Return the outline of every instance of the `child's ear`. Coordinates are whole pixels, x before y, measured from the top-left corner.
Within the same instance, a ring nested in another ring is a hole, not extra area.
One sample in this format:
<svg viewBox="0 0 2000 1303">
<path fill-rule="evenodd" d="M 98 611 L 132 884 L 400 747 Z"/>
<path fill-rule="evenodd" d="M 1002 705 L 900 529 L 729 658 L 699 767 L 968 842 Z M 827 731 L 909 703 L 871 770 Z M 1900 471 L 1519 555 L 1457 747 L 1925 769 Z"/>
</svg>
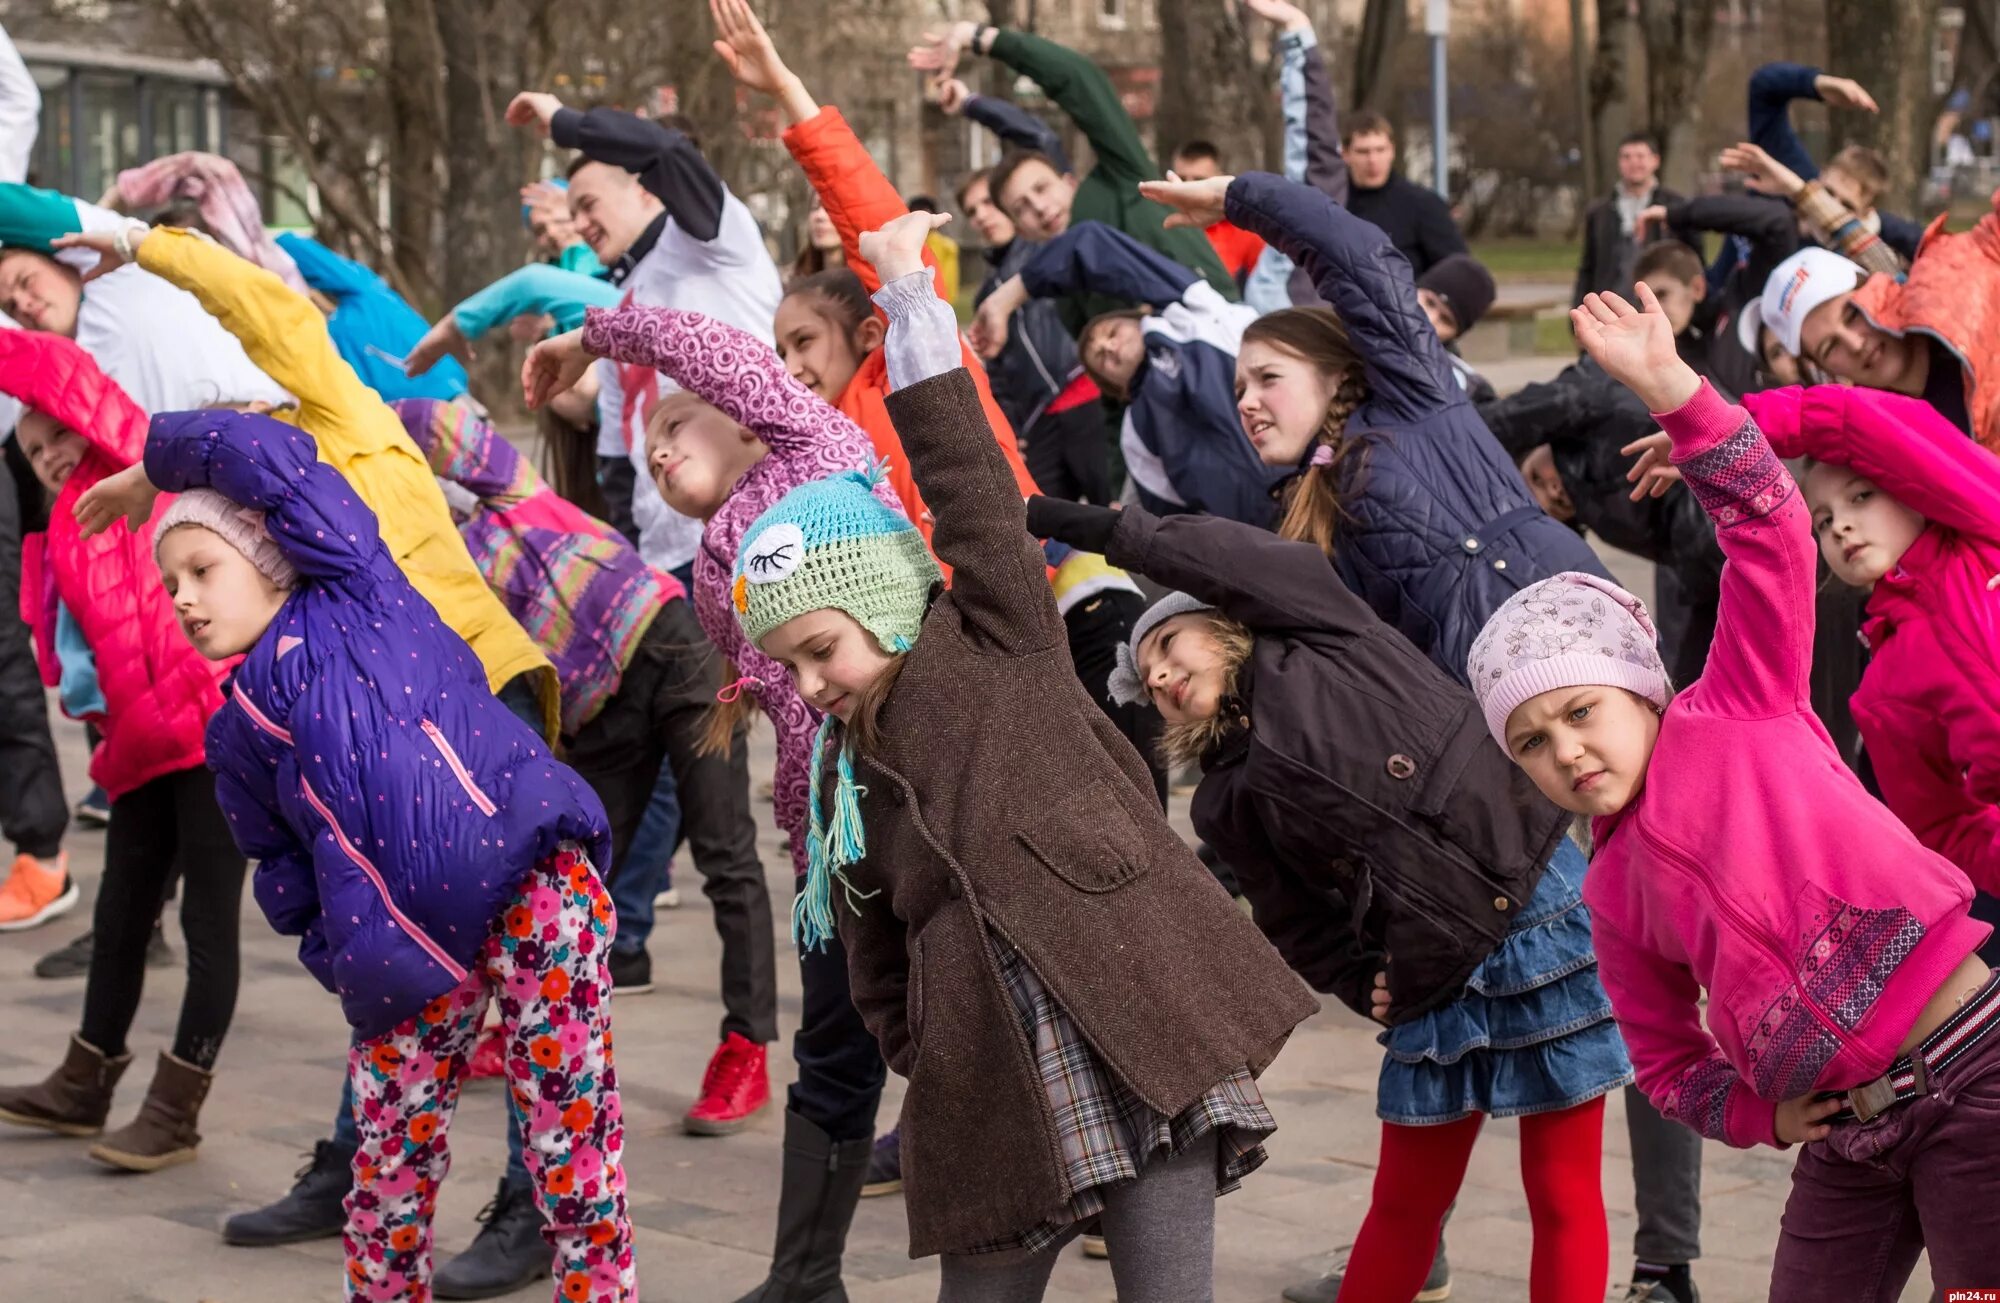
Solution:
<svg viewBox="0 0 2000 1303">
<path fill-rule="evenodd" d="M 856 353 L 860 356 L 865 356 L 883 345 L 885 339 L 886 327 L 880 316 L 872 312 L 854 329 L 853 338 Z"/>
<path fill-rule="evenodd" d="M 1708 287 L 1706 276 L 1695 278 L 1689 285 L 1693 302 L 1698 304 L 1704 301 L 1707 295 Z"/>
</svg>

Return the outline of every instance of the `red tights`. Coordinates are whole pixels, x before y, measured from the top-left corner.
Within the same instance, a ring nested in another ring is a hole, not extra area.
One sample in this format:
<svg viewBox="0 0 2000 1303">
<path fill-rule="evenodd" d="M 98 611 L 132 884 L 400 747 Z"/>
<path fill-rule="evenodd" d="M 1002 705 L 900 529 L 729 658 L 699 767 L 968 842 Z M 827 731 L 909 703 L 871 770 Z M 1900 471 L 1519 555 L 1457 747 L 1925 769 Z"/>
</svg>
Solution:
<svg viewBox="0 0 2000 1303">
<path fill-rule="evenodd" d="M 1370 1206 L 1349 1261 L 1338 1303 L 1410 1303 L 1420 1289 L 1435 1252 L 1445 1214 L 1458 1194 L 1483 1117 L 1477 1114 L 1434 1127 L 1383 1124 L 1380 1163 Z M 1601 1096 L 1574 1108 L 1520 1118 L 1522 1175 L 1534 1232 L 1529 1296 L 1533 1303 L 1602 1303 L 1609 1270 L 1609 1239 L 1601 1186 L 1601 1152 L 1604 1100 Z"/>
</svg>

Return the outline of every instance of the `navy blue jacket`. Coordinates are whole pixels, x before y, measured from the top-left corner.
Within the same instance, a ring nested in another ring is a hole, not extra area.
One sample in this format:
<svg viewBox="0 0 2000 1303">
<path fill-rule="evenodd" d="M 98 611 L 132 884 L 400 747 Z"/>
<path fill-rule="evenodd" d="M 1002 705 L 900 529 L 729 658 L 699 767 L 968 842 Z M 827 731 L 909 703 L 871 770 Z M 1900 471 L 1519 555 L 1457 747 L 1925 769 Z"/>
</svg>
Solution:
<svg viewBox="0 0 2000 1303">
<path fill-rule="evenodd" d="M 300 937 L 300 959 L 340 1000 L 349 1023 L 364 1038 L 380 1035 L 461 983 L 526 874 L 566 842 L 577 842 L 602 873 L 610 872 L 610 838 L 603 806 L 589 786 L 489 692 L 481 662 L 407 581 L 378 535 L 376 518 L 338 471 L 319 461 L 310 435 L 262 415 L 204 410 L 155 415 L 144 457 L 148 478 L 167 492 L 209 487 L 235 503 L 264 512 L 270 536 L 299 573 L 300 582 L 234 673 L 224 704 L 209 722 L 205 743 L 220 802 L 240 850 L 259 861 L 253 892 L 276 932 Z"/>
<path fill-rule="evenodd" d="M 1366 456 L 1348 487 L 1348 519 L 1338 527 L 1335 566 L 1348 586 L 1456 680 L 1465 682 L 1467 651 L 1488 618 L 1514 591 L 1563 570 L 1608 575 L 1585 541 L 1538 508 L 1521 476 L 1468 400 L 1416 296 L 1411 265 L 1379 229 L 1345 211 L 1319 191 L 1267 173 L 1247 173 L 1229 186 L 1225 213 L 1232 222 L 1258 233 L 1310 271 L 1321 295 L 1340 317 L 1362 362 L 1370 394 L 1347 421 L 1347 433 L 1369 441 Z"/>
<path fill-rule="evenodd" d="M 1748 138 L 1804 180 L 1817 179 L 1820 169 L 1799 140 L 1789 118 L 1789 103 L 1795 99 L 1820 99 L 1815 83 L 1822 70 L 1813 66 L 1774 61 L 1758 68 L 1750 79 L 1748 93 Z M 1910 218 L 1879 211 L 1881 220 L 1880 238 L 1907 261 L 1913 259 L 1925 227 Z"/>
<path fill-rule="evenodd" d="M 1272 492 L 1290 470 L 1266 466 L 1243 431 L 1234 395 L 1236 355 L 1243 331 L 1257 316 L 1255 308 L 1227 302 L 1197 273 L 1119 230 L 1096 222 L 1082 222 L 1042 246 L 1021 269 L 1022 285 L 1037 299 L 1093 294 L 1149 305 L 1150 313 L 1141 323 L 1146 355 L 1130 385 L 1119 441 L 1126 468 L 1148 510 L 1158 514 L 1198 511 L 1269 528 L 1278 518 Z"/>
</svg>

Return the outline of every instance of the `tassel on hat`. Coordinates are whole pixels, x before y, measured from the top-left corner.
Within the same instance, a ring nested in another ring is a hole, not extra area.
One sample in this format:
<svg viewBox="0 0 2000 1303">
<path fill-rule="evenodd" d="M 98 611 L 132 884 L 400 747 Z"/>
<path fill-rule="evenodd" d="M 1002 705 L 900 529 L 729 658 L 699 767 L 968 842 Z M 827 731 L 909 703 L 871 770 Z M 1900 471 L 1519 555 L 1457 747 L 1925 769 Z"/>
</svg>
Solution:
<svg viewBox="0 0 2000 1303">
<path fill-rule="evenodd" d="M 859 913 L 859 902 L 880 893 L 859 891 L 844 871 L 861 861 L 866 855 L 865 832 L 858 799 L 865 790 L 855 783 L 850 751 L 843 737 L 836 761 L 836 782 L 831 823 L 824 818 L 821 788 L 825 749 L 837 720 L 827 715 L 814 737 L 809 785 L 808 867 L 805 884 L 792 903 L 792 936 L 794 943 L 807 950 L 823 950 L 836 933 L 831 890 L 837 879 L 850 909 Z"/>
</svg>

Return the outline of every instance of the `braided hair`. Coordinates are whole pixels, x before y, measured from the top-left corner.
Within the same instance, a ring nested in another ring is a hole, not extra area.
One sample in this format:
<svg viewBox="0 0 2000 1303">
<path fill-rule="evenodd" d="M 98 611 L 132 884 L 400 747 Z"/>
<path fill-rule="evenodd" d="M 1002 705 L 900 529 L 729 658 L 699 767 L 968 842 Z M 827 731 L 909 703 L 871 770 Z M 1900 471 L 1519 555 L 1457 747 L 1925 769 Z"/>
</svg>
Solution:
<svg viewBox="0 0 2000 1303">
<path fill-rule="evenodd" d="M 1370 395 L 1359 355 L 1354 351 L 1343 323 L 1332 310 L 1322 307 L 1284 309 L 1259 318 L 1244 331 L 1242 344 L 1261 342 L 1297 356 L 1317 369 L 1334 388 L 1301 474 L 1288 481 L 1283 491 L 1283 515 L 1277 532 L 1284 538 L 1311 542 L 1332 557 L 1338 524 L 1349 517 L 1346 505 L 1365 466 L 1368 437 L 1347 435 L 1348 419 Z"/>
</svg>

